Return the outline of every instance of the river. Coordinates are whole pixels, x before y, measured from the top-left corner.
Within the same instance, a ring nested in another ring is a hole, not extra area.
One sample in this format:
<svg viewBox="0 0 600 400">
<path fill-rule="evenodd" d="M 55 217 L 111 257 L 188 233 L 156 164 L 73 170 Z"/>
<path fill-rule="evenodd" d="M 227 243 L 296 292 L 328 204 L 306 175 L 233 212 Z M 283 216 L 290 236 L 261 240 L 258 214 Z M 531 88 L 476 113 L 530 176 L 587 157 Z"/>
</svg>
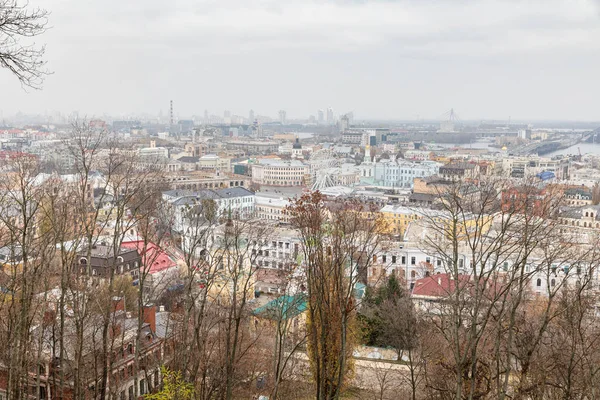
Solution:
<svg viewBox="0 0 600 400">
<path fill-rule="evenodd" d="M 600 143 L 579 143 L 567 148 L 548 153 L 543 155 L 545 157 L 550 157 L 558 155 L 575 155 L 579 154 L 579 147 L 582 155 L 591 154 L 600 156 Z M 462 147 L 468 149 L 470 148 L 475 149 L 487 149 L 490 153 L 502 151 L 498 148 L 490 147 L 491 142 L 477 141 L 470 144 L 458 144 L 454 145 L 437 143 L 436 145 L 443 147 Z"/>
<path fill-rule="evenodd" d="M 559 155 L 578 155 L 580 148 L 582 156 L 586 154 L 600 155 L 600 143 L 579 143 L 564 149 L 559 150 L 549 153 L 548 153 L 543 156 L 549 157 Z"/>
</svg>

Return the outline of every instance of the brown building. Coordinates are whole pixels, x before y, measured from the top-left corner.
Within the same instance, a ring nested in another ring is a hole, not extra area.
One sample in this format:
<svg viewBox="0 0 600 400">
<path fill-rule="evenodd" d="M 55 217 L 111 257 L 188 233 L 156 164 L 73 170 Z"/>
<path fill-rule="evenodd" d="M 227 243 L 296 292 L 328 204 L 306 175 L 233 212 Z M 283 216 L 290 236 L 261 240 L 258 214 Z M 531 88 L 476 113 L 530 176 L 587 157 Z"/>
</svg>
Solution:
<svg viewBox="0 0 600 400">
<path fill-rule="evenodd" d="M 112 246 L 102 244 L 93 246 L 90 251 L 89 258 L 87 249 L 78 253 L 77 263 L 79 274 L 83 276 L 87 275 L 96 283 L 109 278 L 113 270 L 115 275 L 130 275 L 133 280 L 138 280 L 141 263 L 141 257 L 136 249 L 126 248 L 119 248 L 116 252 Z"/>
<path fill-rule="evenodd" d="M 445 165 L 439 168 L 439 175 L 445 179 L 454 180 L 461 180 L 467 178 L 476 178 L 479 173 L 480 166 L 478 164 L 462 162 L 454 162 Z"/>
<path fill-rule="evenodd" d="M 57 311 L 58 301 L 53 302 L 52 298 L 58 294 L 50 291 L 43 324 L 36 325 L 31 332 L 33 348 L 37 342 L 42 343 L 41 336 L 45 344 L 39 352 L 39 382 L 35 374 L 30 374 L 30 382 L 24 382 L 32 396 L 28 398 L 72 400 L 76 398 L 88 400 L 101 398 L 99 384 L 102 378 L 102 368 L 99 363 L 99 358 L 102 353 L 102 316 L 93 314 L 87 319 L 83 334 L 85 352 L 78 361 L 76 357 L 77 342 L 76 323 L 68 313 L 64 323 L 64 341 L 53 334 L 53 329 L 60 323 Z M 125 310 L 124 299 L 114 297 L 110 328 L 109 373 L 107 381 L 107 398 L 119 400 L 134 400 L 157 389 L 162 379 L 159 367 L 173 357 L 169 340 L 173 338 L 173 323 L 169 313 L 151 304 L 143 308 L 137 367 L 135 361 L 138 318 Z M 6 381 L 7 373 L 0 364 L 0 393 L 5 396 L 7 388 Z M 76 382 L 80 383 L 81 392 L 77 395 Z M 61 353 L 60 346 L 64 346 Z"/>
</svg>

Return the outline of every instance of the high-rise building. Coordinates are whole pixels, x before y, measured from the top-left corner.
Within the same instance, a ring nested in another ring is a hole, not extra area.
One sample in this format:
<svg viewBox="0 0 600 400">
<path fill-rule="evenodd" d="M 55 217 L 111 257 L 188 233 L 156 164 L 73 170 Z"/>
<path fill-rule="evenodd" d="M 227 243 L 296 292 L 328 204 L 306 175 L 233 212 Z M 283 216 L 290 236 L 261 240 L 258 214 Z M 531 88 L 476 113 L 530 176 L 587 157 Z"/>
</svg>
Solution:
<svg viewBox="0 0 600 400">
<path fill-rule="evenodd" d="M 251 109 L 249 112 L 249 123 L 252 124 L 255 120 L 255 115 L 254 110 Z"/>
<path fill-rule="evenodd" d="M 324 114 L 323 110 L 319 109 L 318 112 L 318 122 L 319 124 L 323 124 L 324 122 Z"/>
<path fill-rule="evenodd" d="M 354 114 L 352 110 L 350 113 L 349 111 L 346 115 L 348 118 L 349 123 L 351 126 L 354 122 Z"/>
<path fill-rule="evenodd" d="M 330 126 L 331 125 L 334 123 L 334 119 L 333 110 L 330 106 L 327 110 L 327 122 Z"/>
<path fill-rule="evenodd" d="M 286 111 L 284 110 L 280 110 L 279 113 L 279 120 L 282 125 L 285 125 L 286 123 Z"/>
<path fill-rule="evenodd" d="M 208 124 L 210 123 L 209 114 L 208 110 L 205 109 L 204 114 L 204 124 Z"/>
<path fill-rule="evenodd" d="M 349 129 L 350 125 L 349 119 L 348 115 L 345 115 L 340 118 L 340 131 L 343 132 L 344 132 Z"/>
</svg>

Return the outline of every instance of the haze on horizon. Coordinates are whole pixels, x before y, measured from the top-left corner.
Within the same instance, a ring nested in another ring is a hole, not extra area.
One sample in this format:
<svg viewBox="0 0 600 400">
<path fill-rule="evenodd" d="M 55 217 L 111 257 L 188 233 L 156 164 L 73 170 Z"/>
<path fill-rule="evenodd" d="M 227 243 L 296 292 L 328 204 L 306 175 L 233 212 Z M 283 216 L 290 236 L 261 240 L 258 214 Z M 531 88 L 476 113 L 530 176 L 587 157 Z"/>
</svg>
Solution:
<svg viewBox="0 0 600 400">
<path fill-rule="evenodd" d="M 174 99 L 177 116 L 202 115 L 205 109 L 217 115 L 226 110 L 245 116 L 251 108 L 258 114 L 276 116 L 278 109 L 285 109 L 289 118 L 304 118 L 330 106 L 338 113 L 354 111 L 359 119 L 434 119 L 453 107 L 463 119 L 530 119 L 599 120 L 596 95 L 600 90 L 600 0 L 508 0 L 382 1 L 338 0 L 323 1 L 255 0 L 182 0 L 175 3 L 153 0 L 85 2 L 74 0 L 31 0 L 30 5 L 49 9 L 51 29 L 35 41 L 47 44 L 46 60 L 53 75 L 47 77 L 42 91 L 24 90 L 8 71 L 0 70 L 0 115 L 78 111 L 87 115 L 125 115 L 131 113 L 167 114 L 169 100 Z"/>
</svg>

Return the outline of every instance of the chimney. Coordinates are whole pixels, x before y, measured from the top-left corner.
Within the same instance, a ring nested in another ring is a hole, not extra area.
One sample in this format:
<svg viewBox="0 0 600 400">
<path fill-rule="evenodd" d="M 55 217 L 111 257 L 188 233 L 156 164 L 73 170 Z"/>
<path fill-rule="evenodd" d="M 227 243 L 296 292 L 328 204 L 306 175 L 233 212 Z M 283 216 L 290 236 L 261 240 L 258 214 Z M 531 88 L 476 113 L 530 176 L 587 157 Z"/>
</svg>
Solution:
<svg viewBox="0 0 600 400">
<path fill-rule="evenodd" d="M 124 306 L 124 298 L 122 297 L 114 296 L 112 299 L 113 308 L 113 312 L 122 311 L 124 311 L 125 307 Z"/>
<path fill-rule="evenodd" d="M 144 323 L 148 323 L 150 326 L 151 331 L 154 333 L 156 332 L 156 306 L 153 304 L 146 304 L 143 308 L 143 321 Z"/>
</svg>

